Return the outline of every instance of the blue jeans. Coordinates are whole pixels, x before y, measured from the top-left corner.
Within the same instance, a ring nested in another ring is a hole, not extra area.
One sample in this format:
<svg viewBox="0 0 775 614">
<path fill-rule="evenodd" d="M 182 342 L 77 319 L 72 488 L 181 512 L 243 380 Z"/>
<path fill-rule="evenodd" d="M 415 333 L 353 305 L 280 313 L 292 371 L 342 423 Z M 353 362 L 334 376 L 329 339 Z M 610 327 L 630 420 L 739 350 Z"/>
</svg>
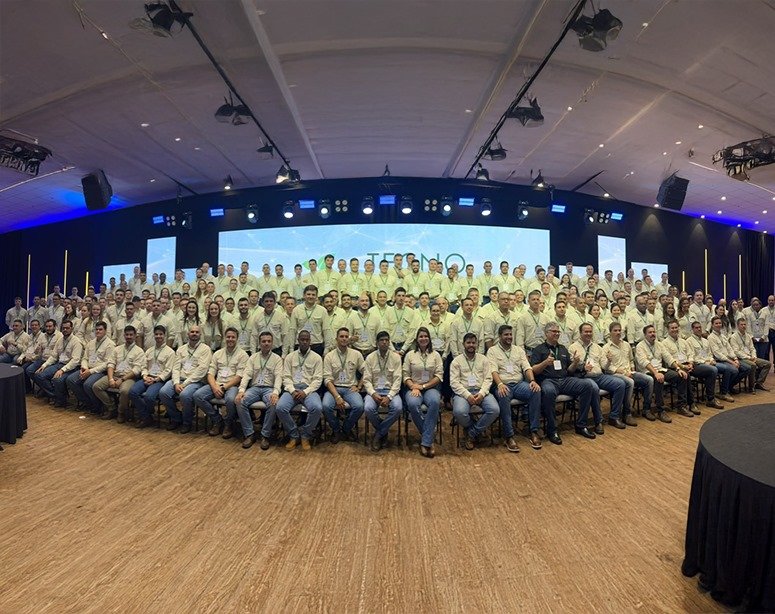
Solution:
<svg viewBox="0 0 775 614">
<path fill-rule="evenodd" d="M 197 390 L 204 385 L 200 381 L 187 385 L 179 395 L 175 394 L 175 389 L 172 380 L 168 380 L 161 389 L 159 393 L 159 399 L 166 409 L 168 418 L 172 424 L 182 424 L 186 426 L 191 426 L 194 414 L 194 404 L 193 397 Z M 180 402 L 182 409 L 182 416 L 175 403 L 175 397 L 179 397 Z"/>
<path fill-rule="evenodd" d="M 654 390 L 654 379 L 650 376 L 646 374 L 638 372 L 633 372 L 631 377 L 634 383 L 634 389 L 639 389 L 642 391 L 643 401 L 643 413 L 651 410 L 652 397 Z"/>
<path fill-rule="evenodd" d="M 400 418 L 403 406 L 400 395 L 397 395 L 388 403 L 387 414 L 384 419 L 380 418 L 379 408 L 375 400 L 368 394 L 364 399 L 364 412 L 368 420 L 374 427 L 376 431 L 376 435 L 379 439 L 383 439 L 387 437 L 390 427 Z M 377 393 L 383 396 L 389 392 L 389 389 L 375 389 Z"/>
<path fill-rule="evenodd" d="M 276 408 L 269 403 L 274 390 L 272 387 L 255 386 L 246 390 L 240 405 L 236 408 L 244 438 L 250 437 L 255 433 L 252 420 L 250 413 L 250 405 L 262 400 L 266 407 L 261 435 L 268 438 L 271 434 L 271 429 L 274 423 L 275 418 Z"/>
<path fill-rule="evenodd" d="M 134 383 L 129 393 L 129 399 L 137 411 L 139 417 L 143 420 L 148 418 L 153 415 L 155 404 L 161 390 L 165 384 L 164 382 L 156 382 L 150 385 L 146 385 L 142 378 Z"/>
<path fill-rule="evenodd" d="M 498 418 L 500 411 L 499 405 L 492 394 L 487 394 L 482 401 L 480 405 L 483 413 L 474 424 L 471 418 L 470 413 L 471 406 L 466 398 L 458 395 L 455 395 L 452 401 L 453 409 L 453 416 L 460 426 L 468 433 L 470 437 L 474 438 L 480 435 Z M 468 391 L 473 394 L 477 394 L 479 389 Z"/>
<path fill-rule="evenodd" d="M 435 431 L 439 418 L 441 396 L 437 388 L 432 388 L 423 392 L 417 397 L 412 396 L 408 391 L 404 398 L 408 410 L 417 429 L 421 435 L 421 445 L 425 447 L 430 447 L 433 443 L 435 435 Z M 422 403 L 427 407 L 424 417 L 421 410 Z"/>
<path fill-rule="evenodd" d="M 56 363 L 48 367 L 42 372 L 35 377 L 35 381 L 48 397 L 53 397 L 56 402 L 64 404 L 67 400 L 66 393 L 66 378 L 75 371 L 78 372 L 77 368 L 70 371 L 64 372 L 61 378 L 54 378 L 54 374 L 64 366 L 62 363 Z"/>
<path fill-rule="evenodd" d="M 3 352 L 0 356 L 0 364 L 11 364 L 14 360 L 17 357 L 11 355 L 7 352 Z"/>
<path fill-rule="evenodd" d="M 720 386 L 720 394 L 725 395 L 729 395 L 730 387 L 736 384 L 740 379 L 740 374 L 738 369 L 733 364 L 726 362 L 717 362 L 715 366 L 719 374 L 721 374 L 722 378 Z"/>
<path fill-rule="evenodd" d="M 505 384 L 509 390 L 507 394 L 501 397 L 496 391 L 495 397 L 498 403 L 500 410 L 500 418 L 504 438 L 508 439 L 514 435 L 514 431 L 511 408 L 511 400 L 514 399 L 521 401 L 527 402 L 529 426 L 531 432 L 537 432 L 539 429 L 539 423 L 541 408 L 541 393 L 531 391 L 528 381 L 523 381 Z"/>
<path fill-rule="evenodd" d="M 619 419 L 622 415 L 627 386 L 623 380 L 614 376 L 605 374 L 602 374 L 591 378 L 597 385 L 599 389 L 608 391 L 611 396 L 611 410 L 609 414 L 609 419 Z M 598 393 L 597 397 L 593 397 L 591 401 L 596 423 L 602 422 L 602 412 L 600 408 L 600 398 Z"/>
<path fill-rule="evenodd" d="M 571 377 L 554 379 L 546 379 L 541 382 L 542 393 L 542 405 L 544 416 L 552 415 L 552 424 L 547 420 L 547 434 L 552 435 L 556 430 L 556 424 L 554 418 L 556 399 L 558 395 L 564 394 L 578 399 L 578 414 L 576 426 L 582 428 L 587 426 L 587 419 L 592 397 L 599 395 L 597 386 L 591 379 Z"/>
<path fill-rule="evenodd" d="M 94 394 L 92 389 L 95 383 L 101 379 L 105 374 L 103 373 L 96 373 L 92 374 L 85 380 L 81 380 L 80 375 L 80 370 L 74 370 L 67 378 L 66 382 L 67 388 L 71 391 L 78 401 L 84 405 L 90 412 L 95 413 L 101 408 L 101 403 Z"/>
<path fill-rule="evenodd" d="M 276 407 L 276 413 L 282 424 L 285 431 L 289 438 L 298 440 L 300 435 L 302 439 L 309 440 L 313 439 L 314 435 L 314 431 L 319 422 L 322 411 L 322 402 L 318 393 L 314 392 L 308 393 L 301 403 L 307 412 L 306 421 L 299 428 L 290 412 L 297 405 L 290 393 L 286 391 L 280 398 Z M 304 389 L 307 385 L 300 385 L 296 389 Z"/>
<path fill-rule="evenodd" d="M 209 384 L 204 384 L 194 395 L 194 405 L 199 408 L 211 419 L 214 424 L 221 424 L 222 418 L 219 409 L 212 405 L 211 401 L 216 397 Z M 238 393 L 238 387 L 234 386 L 225 391 L 223 398 L 226 404 L 227 413 L 225 419 L 227 423 L 232 423 L 237 416 L 237 411 L 235 399 Z"/>
<path fill-rule="evenodd" d="M 44 363 L 44 359 L 38 359 L 28 364 L 23 367 L 25 376 L 25 383 L 27 391 L 31 391 L 35 372 Z"/>
<path fill-rule="evenodd" d="M 718 370 L 715 366 L 707 364 L 695 364 L 691 374 L 695 378 L 703 382 L 705 390 L 706 401 L 710 403 L 714 401 L 715 397 L 715 387 L 718 374 Z M 691 397 L 691 400 L 694 401 L 691 385 L 687 390 L 687 397 Z"/>
<path fill-rule="evenodd" d="M 322 410 L 333 431 L 338 432 L 350 433 L 357 423 L 364 411 L 363 398 L 358 392 L 353 391 L 348 387 L 335 387 L 338 393 L 350 407 L 350 409 L 343 424 L 341 424 L 336 410 L 336 403 L 333 395 L 328 391 L 325 392 L 322 402 Z"/>
</svg>

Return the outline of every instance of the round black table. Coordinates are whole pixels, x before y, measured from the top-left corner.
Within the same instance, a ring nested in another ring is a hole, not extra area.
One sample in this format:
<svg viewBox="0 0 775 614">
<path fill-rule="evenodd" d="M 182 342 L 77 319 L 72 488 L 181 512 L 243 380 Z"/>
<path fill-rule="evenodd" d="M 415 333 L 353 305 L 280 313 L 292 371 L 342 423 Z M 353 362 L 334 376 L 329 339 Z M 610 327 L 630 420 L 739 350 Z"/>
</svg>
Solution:
<svg viewBox="0 0 775 614">
<path fill-rule="evenodd" d="M 15 443 L 17 438 L 22 437 L 24 432 L 27 428 L 26 401 L 24 375 L 21 367 L 4 364 L 0 364 L 0 442 Z"/>
<path fill-rule="evenodd" d="M 747 609 L 755 611 L 775 611 L 775 405 L 763 405 L 724 412 L 708 420 L 701 429 L 691 488 L 682 572 L 687 576 L 699 575 L 700 586 L 710 591 L 713 598 L 729 606 L 744 604 Z"/>
</svg>

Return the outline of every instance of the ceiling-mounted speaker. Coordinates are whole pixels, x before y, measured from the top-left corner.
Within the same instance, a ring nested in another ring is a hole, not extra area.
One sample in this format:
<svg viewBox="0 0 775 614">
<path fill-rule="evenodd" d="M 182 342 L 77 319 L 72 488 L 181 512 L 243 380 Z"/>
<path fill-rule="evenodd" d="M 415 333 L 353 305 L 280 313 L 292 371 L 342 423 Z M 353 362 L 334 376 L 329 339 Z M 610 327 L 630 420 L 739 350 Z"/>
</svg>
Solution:
<svg viewBox="0 0 775 614">
<path fill-rule="evenodd" d="M 81 178 L 81 181 L 87 209 L 92 210 L 101 210 L 106 208 L 110 202 L 113 192 L 112 188 L 102 170 L 97 171 Z"/>
<path fill-rule="evenodd" d="M 678 177 L 675 172 L 662 182 L 659 189 L 657 200 L 661 208 L 666 208 L 678 211 L 682 210 L 689 182 L 690 180 Z"/>
</svg>

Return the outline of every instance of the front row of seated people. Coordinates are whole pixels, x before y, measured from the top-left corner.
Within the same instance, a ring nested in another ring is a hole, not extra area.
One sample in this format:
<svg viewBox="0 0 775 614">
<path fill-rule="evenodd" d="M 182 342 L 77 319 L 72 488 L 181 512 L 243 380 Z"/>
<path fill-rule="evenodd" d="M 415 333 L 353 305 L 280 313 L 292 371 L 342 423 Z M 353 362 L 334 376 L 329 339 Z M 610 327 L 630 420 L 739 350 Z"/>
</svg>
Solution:
<svg viewBox="0 0 775 614">
<path fill-rule="evenodd" d="M 492 423 L 499 419 L 507 450 L 517 452 L 511 405 L 513 398 L 525 405 L 532 448 L 541 449 L 540 420 L 543 416 L 547 440 L 560 446 L 554 408 L 559 395 L 567 395 L 578 402 L 575 432 L 591 440 L 604 433 L 599 391 L 606 391 L 612 397 L 608 424 L 619 429 L 638 425 L 632 414 L 635 388 L 643 393 L 643 416 L 650 421 L 672 422 L 662 402 L 665 382 L 671 385 L 677 396 L 676 413 L 687 418 L 700 413 L 689 378 L 694 377 L 703 383 L 706 406 L 723 410 L 717 399 L 734 403 L 731 393 L 736 384 L 747 381 L 749 393 L 761 389 L 772 363 L 757 357 L 743 317 L 738 320 L 738 334 L 730 338 L 721 334 L 722 320 L 713 317 L 710 334 L 704 337 L 701 322 L 694 322 L 690 339 L 681 338 L 678 321 L 669 322 L 667 339 L 657 342 L 655 326 L 646 324 L 635 350 L 622 338 L 622 324 L 613 321 L 609 327 L 610 339 L 604 346 L 593 341 L 593 324 L 586 322 L 578 327 L 578 339 L 567 346 L 560 342 L 562 327 L 554 320 L 535 320 L 535 329 L 523 336 L 525 345 L 515 343 L 515 327 L 507 321 L 497 327 L 496 338 L 484 354 L 479 329 L 469 330 L 463 315 L 462 347 L 447 366 L 427 326 L 419 326 L 412 341 L 395 344 L 387 330 L 376 331 L 376 350 L 366 353 L 352 347 L 351 329 L 343 325 L 336 330 L 336 345 L 321 357 L 322 349 L 306 323 L 297 329 L 295 349 L 280 357 L 272 331 L 260 332 L 257 350 L 251 355 L 239 346 L 240 329 L 230 325 L 224 332 L 224 346 L 214 352 L 202 339 L 202 327 L 196 323 L 187 328 L 187 342 L 174 350 L 168 345 L 168 332 L 162 324 L 153 327 L 153 344 L 145 350 L 136 344 L 136 330 L 132 324 L 123 326 L 123 343 L 117 344 L 108 336 L 108 323 L 96 322 L 94 338 L 85 345 L 73 332 L 73 322 L 64 321 L 59 332 L 53 319 L 45 321 L 45 331 L 33 320 L 30 336 L 23 332 L 21 320 L 12 322 L 18 350 L 11 360 L 24 368 L 29 389 L 33 380 L 55 406 L 66 406 L 68 389 L 85 409 L 124 423 L 130 402 L 137 412 L 137 428 L 150 426 L 157 399 L 165 406 L 170 430 L 190 433 L 196 407 L 211 419 L 209 434 L 232 438 L 238 420 L 246 450 L 257 440 L 250 406 L 261 400 L 265 407 L 259 447 L 267 450 L 278 418 L 289 440 L 286 449 L 309 449 L 322 414 L 332 430 L 331 443 L 354 438 L 355 428 L 363 412 L 375 430 L 370 447 L 376 452 L 386 444 L 389 429 L 406 408 L 421 436 L 420 454 L 434 457 L 434 438 L 442 403 L 443 382 L 447 377 L 453 417 L 463 430 L 463 446 L 470 451 Z M 301 404 L 307 419 L 297 426 L 292 410 Z M 715 395 L 716 379 L 721 376 L 719 395 Z M 307 321 L 314 317 L 317 304 L 308 313 Z M 588 424 L 590 408 L 594 423 Z"/>
</svg>

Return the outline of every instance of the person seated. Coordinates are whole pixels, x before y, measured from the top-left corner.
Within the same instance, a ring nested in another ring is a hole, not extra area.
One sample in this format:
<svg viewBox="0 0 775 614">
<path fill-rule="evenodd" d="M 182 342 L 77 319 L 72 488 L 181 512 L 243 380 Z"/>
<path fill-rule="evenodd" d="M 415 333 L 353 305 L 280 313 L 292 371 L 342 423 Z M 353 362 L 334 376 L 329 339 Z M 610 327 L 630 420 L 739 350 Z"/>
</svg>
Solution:
<svg viewBox="0 0 775 614">
<path fill-rule="evenodd" d="M 622 419 L 624 402 L 627 387 L 624 381 L 611 375 L 606 374 L 603 370 L 607 365 L 607 360 L 602 347 L 593 341 L 594 337 L 593 323 L 586 322 L 580 325 L 579 330 L 580 339 L 572 344 L 569 349 L 572 357 L 580 363 L 581 367 L 577 372 L 577 376 L 586 378 L 594 382 L 598 389 L 597 393 L 592 396 L 591 402 L 592 410 L 595 421 L 595 434 L 600 435 L 604 433 L 602 422 L 603 416 L 601 411 L 599 390 L 603 390 L 608 391 L 611 396 L 611 409 L 609 415 L 609 424 L 619 429 L 623 429 L 627 427 Z"/>
<path fill-rule="evenodd" d="M 83 356 L 84 347 L 81 341 L 73 335 L 74 327 L 72 321 L 63 321 L 61 328 L 61 336 L 56 343 L 51 354 L 35 372 L 34 380 L 44 395 L 48 397 L 55 407 L 65 407 L 67 403 L 66 379 L 69 375 L 78 370 Z"/>
<path fill-rule="evenodd" d="M 24 322 L 20 319 L 14 319 L 11 325 L 11 331 L 0 338 L 0 363 L 5 363 L 9 364 L 18 363 L 18 359 L 23 356 L 31 341 L 29 334 L 25 332 Z"/>
<path fill-rule="evenodd" d="M 464 432 L 464 446 L 466 450 L 474 450 L 476 440 L 499 417 L 499 405 L 489 390 L 492 384 L 492 370 L 489 358 L 478 352 L 480 342 L 475 333 L 466 333 L 462 340 L 463 352 L 453 360 L 450 366 L 450 384 L 454 396 L 452 400 L 453 416 Z M 471 407 L 481 407 L 482 415 L 474 423 L 470 417 Z M 462 309 L 466 309 L 465 301 Z"/>
<path fill-rule="evenodd" d="M 439 352 L 434 350 L 429 330 L 425 327 L 419 327 L 412 347 L 406 354 L 403 365 L 402 374 L 407 391 L 404 398 L 413 421 L 421 435 L 420 454 L 427 458 L 433 458 L 435 454 L 433 443 L 439 416 L 441 399 L 439 388 L 443 378 L 443 361 Z M 424 403 L 427 413 L 422 414 L 421 407 Z"/>
<path fill-rule="evenodd" d="M 542 412 L 546 420 L 547 439 L 555 445 L 562 445 L 562 440 L 557 431 L 555 416 L 555 408 L 557 396 L 563 394 L 578 399 L 578 416 L 575 428 L 576 433 L 593 440 L 597 435 L 586 425 L 593 395 L 598 395 L 597 386 L 590 379 L 574 377 L 576 371 L 582 368 L 577 357 L 572 358 L 567 347 L 559 343 L 560 327 L 555 321 L 549 321 L 542 330 L 545 341 L 534 348 L 530 360 L 536 378 L 541 387 Z"/>
<path fill-rule="evenodd" d="M 715 390 L 717 378 L 719 373 L 707 339 L 703 335 L 702 324 L 696 320 L 690 324 L 691 335 L 686 339 L 693 368 L 691 374 L 695 378 L 704 380 L 704 384 L 706 396 L 706 406 L 717 409 L 725 409 L 715 398 Z M 683 336 L 682 326 L 679 321 L 679 334 Z"/>
<path fill-rule="evenodd" d="M 359 375 L 363 370 L 364 359 L 360 352 L 349 347 L 350 337 L 349 329 L 343 327 L 337 330 L 336 339 L 336 347 L 323 358 L 323 381 L 327 390 L 324 395 L 322 403 L 322 410 L 333 431 L 331 438 L 331 444 L 337 444 L 343 436 L 353 441 L 357 440 L 353 430 L 364 410 L 363 399 L 359 393 L 362 387 Z M 349 405 L 350 409 L 347 417 L 343 424 L 339 421 L 338 412 L 345 411 L 345 404 Z"/>
<path fill-rule="evenodd" d="M 101 405 L 93 390 L 93 385 L 102 378 L 107 370 L 108 362 L 113 352 L 115 345 L 108 335 L 107 324 L 103 321 L 98 321 L 95 327 L 95 338 L 87 343 L 81 362 L 80 370 L 76 370 L 66 379 L 67 387 L 84 409 L 94 414 L 99 412 Z"/>
<path fill-rule="evenodd" d="M 129 402 L 129 391 L 139 377 L 144 366 L 144 360 L 145 354 L 142 348 L 136 344 L 136 331 L 132 325 L 128 325 L 124 327 L 124 343 L 114 347 L 107 364 L 107 374 L 94 383 L 92 387 L 93 394 L 107 411 L 103 413 L 102 418 L 106 420 L 117 418 L 118 423 L 126 422 L 126 412 Z M 118 389 L 119 395 L 117 405 L 108 393 L 108 389 Z"/>
<path fill-rule="evenodd" d="M 259 336 L 258 351 L 251 355 L 246 364 L 235 400 L 240 423 L 243 433 L 243 449 L 249 449 L 255 441 L 255 435 L 250 410 L 251 405 L 260 401 L 266 405 L 261 433 L 260 448 L 267 451 L 271 444 L 270 440 L 276 416 L 276 406 L 279 399 L 282 383 L 283 359 L 272 350 L 275 342 L 272 332 L 264 331 Z"/>
<path fill-rule="evenodd" d="M 298 349 L 289 353 L 283 362 L 283 393 L 276 405 L 276 413 L 289 439 L 285 449 L 294 450 L 301 441 L 302 450 L 309 451 L 322 411 L 322 404 L 318 391 L 323 381 L 323 361 L 317 353 L 310 350 L 311 336 L 308 330 L 300 330 L 297 337 Z M 302 405 L 306 411 L 306 419 L 302 425 L 298 427 L 290 412 L 297 405 Z"/>
<path fill-rule="evenodd" d="M 667 382 L 675 388 L 678 396 L 678 405 L 676 413 L 688 417 L 694 417 L 693 413 L 686 408 L 688 374 L 656 338 L 656 330 L 653 324 L 649 324 L 642 329 L 643 340 L 636 345 L 635 358 L 638 371 L 651 377 L 654 381 L 654 391 L 656 410 L 656 415 L 650 410 L 645 410 L 644 402 L 644 417 L 650 421 L 660 420 L 665 423 L 673 422 L 663 404 L 663 395 L 664 383 Z"/>
<path fill-rule="evenodd" d="M 541 408 L 540 397 L 540 387 L 535 380 L 532 368 L 522 347 L 513 345 L 513 326 L 504 322 L 497 329 L 497 343 L 488 348 L 487 357 L 492 365 L 496 400 L 499 406 L 502 432 L 506 447 L 511 452 L 518 452 L 519 448 L 515 439 L 510 400 L 515 399 L 526 403 L 529 423 L 531 447 L 539 450 L 542 446 L 539 434 L 539 417 Z M 498 296 L 500 302 L 503 292 Z"/>
<path fill-rule="evenodd" d="M 195 406 L 201 409 L 211 419 L 211 426 L 208 432 L 208 436 L 215 436 L 223 432 L 223 439 L 230 439 L 233 435 L 233 424 L 237 416 L 236 397 L 249 359 L 247 353 L 237 345 L 238 339 L 238 332 L 236 328 L 230 327 L 224 331 L 225 347 L 214 352 L 211 358 L 207 378 L 207 385 L 198 389 L 193 396 Z M 226 402 L 224 419 L 221 414 L 212 404 L 212 399 L 222 399 Z"/>
<path fill-rule="evenodd" d="M 653 386 L 653 380 L 649 377 L 636 371 L 634 367 L 634 359 L 631 347 L 627 342 L 622 339 L 623 327 L 620 322 L 611 322 L 609 326 L 609 342 L 603 347 L 604 363 L 604 370 L 609 374 L 619 378 L 624 382 L 626 387 L 623 408 L 622 420 L 625 426 L 637 426 L 637 422 L 632 415 L 632 408 L 635 388 L 642 390 L 644 401 L 644 408 L 650 408 Z"/>
<path fill-rule="evenodd" d="M 152 425 L 153 421 L 152 417 L 157 399 L 162 388 L 171 376 L 176 356 L 175 351 L 167 344 L 168 332 L 162 325 L 156 325 L 153 329 L 154 346 L 145 351 L 145 366 L 141 371 L 141 378 L 136 381 L 129 392 L 129 398 L 137 412 L 138 418 L 135 425 L 138 430 Z"/>
<path fill-rule="evenodd" d="M 362 383 L 366 394 L 364 398 L 364 412 L 366 417 L 376 430 L 371 441 L 371 450 L 377 452 L 387 444 L 389 430 L 393 423 L 401 417 L 403 407 L 399 393 L 401 385 L 402 363 L 400 355 L 391 348 L 389 334 L 385 331 L 379 331 L 376 336 L 377 349 L 366 357 L 364 362 Z M 387 410 L 387 414 L 384 418 L 380 417 L 380 409 Z"/>
<path fill-rule="evenodd" d="M 197 323 L 188 327 L 187 331 L 188 343 L 181 345 L 177 350 L 171 378 L 164 384 L 159 393 L 159 398 L 166 410 L 170 422 L 166 430 L 175 431 L 179 429 L 181 434 L 186 434 L 191 431 L 194 413 L 194 402 L 193 397 L 197 390 L 204 385 L 204 381 L 208 372 L 212 353 L 209 347 L 201 341 L 201 328 Z M 176 406 L 176 399 L 180 400 L 182 412 Z"/>
<path fill-rule="evenodd" d="M 749 367 L 747 392 L 754 394 L 757 388 L 764 391 L 768 389 L 763 386 L 772 364 L 770 361 L 760 358 L 757 354 L 757 348 L 753 336 L 747 332 L 748 323 L 753 315 L 748 318 L 744 317 L 737 318 L 737 331 L 729 339 L 730 344 L 738 359 L 742 363 Z"/>
<path fill-rule="evenodd" d="M 708 344 L 711 354 L 716 363 L 716 368 L 722 376 L 718 398 L 729 403 L 735 402 L 730 394 L 737 383 L 747 378 L 751 368 L 746 364 L 739 361 L 727 337 L 722 334 L 722 319 L 715 315 L 710 321 L 711 331 L 707 336 Z M 698 322 L 703 323 L 698 318 Z"/>
</svg>

